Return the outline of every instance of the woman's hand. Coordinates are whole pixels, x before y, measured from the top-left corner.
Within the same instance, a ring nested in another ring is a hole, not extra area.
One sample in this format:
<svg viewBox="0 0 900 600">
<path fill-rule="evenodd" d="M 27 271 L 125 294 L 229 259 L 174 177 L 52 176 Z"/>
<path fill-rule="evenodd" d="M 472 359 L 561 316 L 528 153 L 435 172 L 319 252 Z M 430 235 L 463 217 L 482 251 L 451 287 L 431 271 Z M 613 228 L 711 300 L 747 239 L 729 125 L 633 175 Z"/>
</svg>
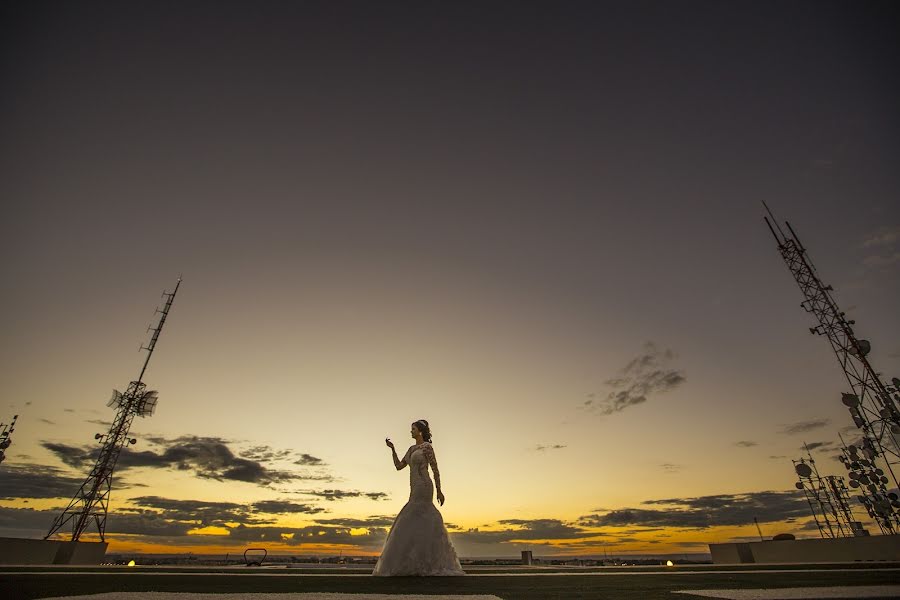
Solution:
<svg viewBox="0 0 900 600">
<path fill-rule="evenodd" d="M 394 445 L 389 438 L 386 438 L 385 440 L 386 446 L 392 449 L 392 450 L 394 449 Z"/>
<path fill-rule="evenodd" d="M 443 506 L 444 502 L 445 502 L 445 498 L 444 494 L 440 491 L 438 491 L 437 494 L 437 498 L 440 505 Z"/>
</svg>

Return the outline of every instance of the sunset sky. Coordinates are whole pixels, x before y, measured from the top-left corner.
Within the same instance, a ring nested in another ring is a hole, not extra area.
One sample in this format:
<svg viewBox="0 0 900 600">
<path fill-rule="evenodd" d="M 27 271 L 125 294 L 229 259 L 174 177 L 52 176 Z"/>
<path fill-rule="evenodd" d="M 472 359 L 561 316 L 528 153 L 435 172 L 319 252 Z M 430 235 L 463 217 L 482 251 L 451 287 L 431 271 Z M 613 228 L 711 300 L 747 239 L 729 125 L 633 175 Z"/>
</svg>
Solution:
<svg viewBox="0 0 900 600">
<path fill-rule="evenodd" d="M 412 420 L 430 421 L 447 504 L 440 508 L 460 555 L 667 553 L 707 552 L 707 543 L 749 538 L 786 532 L 815 537 L 791 464 L 809 442 L 822 473 L 847 475 L 835 458 L 839 431 L 852 439 L 855 431 L 840 398 L 847 385 L 826 340 L 808 333 L 814 324 L 763 220 L 762 200 L 794 226 L 839 303 L 873 347 L 870 360 L 887 379 L 900 375 L 900 75 L 897 6 L 879 2 L 320 2 L 6 3 L 0 11 L 0 169 L 3 342 L 0 346 L 0 422 L 20 418 L 0 474 L 0 536 L 42 537 L 93 465 L 94 433 L 105 431 L 114 414 L 105 401 L 138 375 L 160 293 L 184 279 L 144 381 L 161 396 L 156 414 L 131 428 L 138 442 L 119 459 L 107 531 L 111 552 L 238 552 L 251 545 L 294 554 L 376 554 L 408 494 L 408 471 L 394 471 L 385 436 L 405 452 Z"/>
</svg>

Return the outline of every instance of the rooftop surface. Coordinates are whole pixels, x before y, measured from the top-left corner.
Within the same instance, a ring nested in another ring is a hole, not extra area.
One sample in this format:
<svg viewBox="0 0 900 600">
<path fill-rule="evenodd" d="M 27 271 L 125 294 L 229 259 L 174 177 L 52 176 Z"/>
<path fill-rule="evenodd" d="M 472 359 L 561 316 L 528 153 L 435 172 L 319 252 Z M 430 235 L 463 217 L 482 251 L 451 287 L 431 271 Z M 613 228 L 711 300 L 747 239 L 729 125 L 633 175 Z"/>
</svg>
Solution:
<svg viewBox="0 0 900 600">
<path fill-rule="evenodd" d="M 331 568 L 241 567 L 200 568 L 195 567 L 55 566 L 0 566 L 0 589 L 5 599 L 13 600 L 118 593 L 102 600 L 151 598 L 150 592 L 177 592 L 182 600 L 199 600 L 210 594 L 228 594 L 232 599 L 275 600 L 312 600 L 323 598 L 338 600 L 369 600 L 379 596 L 430 596 L 436 600 L 442 595 L 493 596 L 505 600 L 569 599 L 580 600 L 685 600 L 704 597 L 771 600 L 801 598 L 900 598 L 900 563 L 861 563 L 820 565 L 711 565 L 664 567 L 602 567 L 592 568 L 552 567 L 467 568 L 467 577 L 371 577 L 371 569 L 341 566 Z"/>
</svg>

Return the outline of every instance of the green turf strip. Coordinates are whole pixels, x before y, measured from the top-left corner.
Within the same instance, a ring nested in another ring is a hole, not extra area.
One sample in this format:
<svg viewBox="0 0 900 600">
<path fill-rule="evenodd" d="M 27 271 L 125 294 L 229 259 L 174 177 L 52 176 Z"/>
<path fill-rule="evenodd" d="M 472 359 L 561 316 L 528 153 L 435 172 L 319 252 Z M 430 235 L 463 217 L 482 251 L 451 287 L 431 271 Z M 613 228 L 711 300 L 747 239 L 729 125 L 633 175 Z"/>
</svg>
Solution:
<svg viewBox="0 0 900 600">
<path fill-rule="evenodd" d="M 643 576 L 634 572 L 602 576 L 577 574 L 569 576 L 485 576 L 410 578 L 343 577 L 339 575 L 326 575 L 317 577 L 264 575 L 233 576 L 223 575 L 202 576 L 164 572 L 156 575 L 137 572 L 128 573 L 44 575 L 36 571 L 0 575 L 0 595 L 6 600 L 14 600 L 120 591 L 149 591 L 219 593 L 265 592 L 278 593 L 301 592 L 325 592 L 403 594 L 493 594 L 505 600 L 571 599 L 576 600 L 684 600 L 685 596 L 670 594 L 678 589 L 771 588 L 847 585 L 877 585 L 895 583 L 900 577 L 898 571 L 885 569 L 805 572 L 799 569 L 784 573 L 744 572 L 737 573 L 691 572 Z"/>
</svg>

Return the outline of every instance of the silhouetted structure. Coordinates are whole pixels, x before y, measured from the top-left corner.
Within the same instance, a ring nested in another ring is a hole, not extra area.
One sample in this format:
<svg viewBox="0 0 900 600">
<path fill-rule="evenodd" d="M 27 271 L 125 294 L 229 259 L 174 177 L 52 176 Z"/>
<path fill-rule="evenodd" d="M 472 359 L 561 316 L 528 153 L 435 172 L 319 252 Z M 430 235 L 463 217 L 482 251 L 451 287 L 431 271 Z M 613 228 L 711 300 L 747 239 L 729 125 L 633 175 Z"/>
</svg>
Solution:
<svg viewBox="0 0 900 600">
<path fill-rule="evenodd" d="M 6 459 L 5 451 L 12 443 L 11 435 L 14 430 L 18 415 L 15 414 L 10 424 L 0 423 L 0 464 Z"/>
<path fill-rule="evenodd" d="M 808 447 L 807 458 L 792 461 L 799 479 L 796 485 L 797 489 L 804 491 L 813 517 L 822 538 L 853 537 L 868 535 L 862 524 L 854 518 L 849 502 L 849 493 L 842 477 L 836 476 L 820 476 Z"/>
<path fill-rule="evenodd" d="M 818 325 L 810 328 L 810 332 L 827 338 L 851 388 L 851 393 L 844 393 L 842 399 L 862 437 L 861 450 L 864 459 L 874 465 L 877 460 L 882 460 L 884 469 L 873 469 L 871 482 L 866 475 L 866 490 L 879 498 L 877 504 L 883 522 L 891 522 L 892 526 L 887 532 L 896 533 L 900 527 L 900 501 L 895 495 L 882 494 L 881 489 L 892 481 L 895 487 L 900 487 L 895 470 L 900 467 L 900 380 L 893 378 L 891 386 L 886 385 L 872 367 L 867 357 L 871 350 L 870 342 L 856 337 L 852 328 L 855 322 L 845 318 L 831 294 L 833 288 L 821 281 L 807 252 L 788 222 L 784 222 L 791 235 L 786 235 L 766 205 L 769 216 L 765 220 L 778 245 L 778 250 L 805 297 L 800 306 L 817 318 Z M 859 460 L 844 462 L 850 472 L 859 472 Z M 865 505 L 865 497 L 858 498 Z M 883 472 L 875 479 L 878 470 Z"/>
<path fill-rule="evenodd" d="M 163 309 L 156 309 L 161 316 L 157 325 L 148 329 L 153 332 L 149 345 L 139 348 L 148 352 L 138 379 L 129 383 L 124 393 L 115 390 L 107 406 L 116 407 L 116 415 L 107 434 L 96 434 L 94 438 L 103 444 L 98 458 L 88 477 L 65 509 L 56 519 L 44 540 L 48 539 L 67 524 L 71 522 L 72 532 L 71 542 L 76 542 L 92 520 L 96 523 L 101 540 L 105 540 L 105 530 L 113 472 L 120 454 L 126 444 L 135 444 L 137 439 L 127 437 L 133 420 L 137 416 L 146 417 L 152 415 L 157 403 L 157 391 L 148 390 L 142 380 L 181 281 L 180 277 L 173 292 L 163 292 L 166 301 Z"/>
</svg>

